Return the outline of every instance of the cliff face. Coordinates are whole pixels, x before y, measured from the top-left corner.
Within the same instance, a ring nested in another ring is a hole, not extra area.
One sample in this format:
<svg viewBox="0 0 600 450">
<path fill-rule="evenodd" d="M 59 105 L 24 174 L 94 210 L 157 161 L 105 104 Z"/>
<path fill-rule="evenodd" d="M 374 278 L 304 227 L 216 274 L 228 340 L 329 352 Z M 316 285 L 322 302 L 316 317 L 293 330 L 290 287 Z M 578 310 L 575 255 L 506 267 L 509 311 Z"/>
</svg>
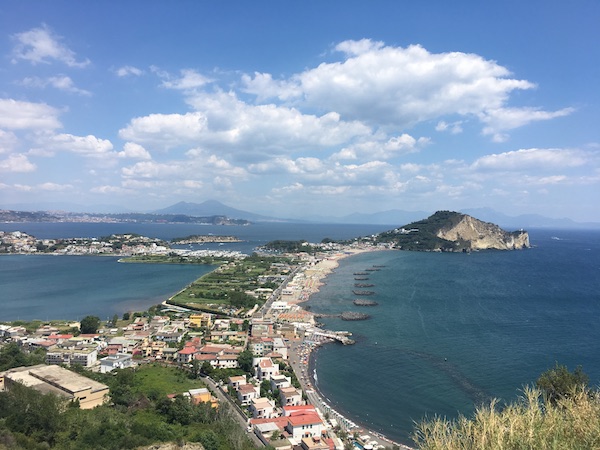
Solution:
<svg viewBox="0 0 600 450">
<path fill-rule="evenodd" d="M 484 222 L 467 215 L 450 211 L 439 211 L 426 219 L 415 222 L 396 229 L 378 234 L 376 238 L 376 243 L 384 243 L 398 249 L 420 251 L 447 251 L 452 252 L 490 249 L 511 250 L 526 248 L 530 247 L 528 233 L 524 231 L 508 232 L 503 230 L 495 224 Z"/>
<path fill-rule="evenodd" d="M 508 232 L 503 230 L 498 226 L 494 224 L 481 221 L 470 216 L 461 214 L 457 217 L 458 221 L 453 220 L 452 223 L 440 228 L 436 234 L 439 238 L 454 242 L 464 241 L 468 249 L 475 250 L 489 249 L 508 250 L 521 249 L 530 247 L 528 232 L 524 231 Z"/>
</svg>

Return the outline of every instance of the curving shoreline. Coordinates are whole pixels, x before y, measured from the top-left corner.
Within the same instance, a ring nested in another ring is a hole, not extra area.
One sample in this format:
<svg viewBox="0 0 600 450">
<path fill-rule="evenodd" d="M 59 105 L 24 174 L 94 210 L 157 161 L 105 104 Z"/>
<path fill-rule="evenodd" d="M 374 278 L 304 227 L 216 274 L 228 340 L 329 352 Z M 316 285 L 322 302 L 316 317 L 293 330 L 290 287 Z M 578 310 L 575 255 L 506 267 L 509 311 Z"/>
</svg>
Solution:
<svg viewBox="0 0 600 450">
<path fill-rule="evenodd" d="M 290 346 L 290 352 L 293 360 L 302 361 L 303 356 L 308 361 L 298 364 L 302 367 L 296 365 L 297 375 L 311 403 L 320 410 L 322 415 L 328 414 L 330 418 L 335 419 L 338 425 L 350 435 L 356 433 L 360 436 L 367 435 L 371 436 L 369 442 L 375 441 L 380 445 L 390 447 L 395 445 L 402 449 L 412 450 L 412 448 L 388 438 L 380 432 L 372 430 L 357 421 L 353 421 L 335 409 L 331 404 L 331 400 L 327 399 L 319 389 L 318 384 L 318 378 L 316 379 L 316 350 L 323 344 L 332 341 L 327 341 L 316 343 L 310 342 L 304 337 L 299 339 L 299 343 Z M 318 292 L 320 287 L 325 284 L 327 276 L 331 274 L 339 265 L 339 261 L 348 257 L 367 252 L 380 251 L 375 248 L 365 248 L 361 249 L 355 249 L 324 259 L 311 268 L 311 277 L 307 276 L 301 294 L 295 303 L 299 304 L 309 300 L 310 296 Z M 298 354 L 298 348 L 303 348 L 306 354 Z"/>
</svg>

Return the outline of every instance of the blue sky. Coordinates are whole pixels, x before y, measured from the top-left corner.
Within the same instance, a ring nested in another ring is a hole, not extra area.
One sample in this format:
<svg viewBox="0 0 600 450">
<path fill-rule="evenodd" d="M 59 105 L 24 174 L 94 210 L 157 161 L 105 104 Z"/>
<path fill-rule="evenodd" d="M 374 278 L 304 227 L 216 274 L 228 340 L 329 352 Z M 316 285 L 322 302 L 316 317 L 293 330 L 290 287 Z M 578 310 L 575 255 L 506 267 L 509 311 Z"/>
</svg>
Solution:
<svg viewBox="0 0 600 450">
<path fill-rule="evenodd" d="M 282 217 L 331 216 L 396 209 L 428 211 L 488 207 L 509 215 L 536 213 L 551 217 L 600 222 L 600 9 L 598 1 L 426 1 L 254 1 L 130 1 L 126 2 L 6 1 L 0 4 L 0 205 L 72 203 L 86 205 L 113 205 L 138 212 L 159 209 L 180 201 L 199 202 L 212 198 L 241 209 Z"/>
</svg>

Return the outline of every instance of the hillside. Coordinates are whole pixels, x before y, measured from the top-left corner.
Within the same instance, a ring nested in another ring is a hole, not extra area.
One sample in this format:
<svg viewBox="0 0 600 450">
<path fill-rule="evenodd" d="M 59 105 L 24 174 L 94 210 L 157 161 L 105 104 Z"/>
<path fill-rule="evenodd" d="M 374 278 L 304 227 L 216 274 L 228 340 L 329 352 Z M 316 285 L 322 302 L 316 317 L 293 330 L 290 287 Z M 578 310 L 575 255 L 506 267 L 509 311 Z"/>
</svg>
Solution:
<svg viewBox="0 0 600 450">
<path fill-rule="evenodd" d="M 411 223 L 396 229 L 381 233 L 377 237 L 377 242 L 390 243 L 397 248 L 406 250 L 429 251 L 468 251 L 489 249 L 506 250 L 512 250 L 530 247 L 528 233 L 522 230 L 513 232 L 508 232 L 494 224 L 481 221 L 468 215 L 450 211 L 439 211 L 426 219 Z"/>
<path fill-rule="evenodd" d="M 184 202 L 183 201 L 162 209 L 154 211 L 155 214 L 172 214 L 192 216 L 211 216 L 215 215 L 224 216 L 234 219 L 258 222 L 271 221 L 279 221 L 282 219 L 277 219 L 233 208 L 214 200 L 208 200 L 201 203 Z"/>
</svg>

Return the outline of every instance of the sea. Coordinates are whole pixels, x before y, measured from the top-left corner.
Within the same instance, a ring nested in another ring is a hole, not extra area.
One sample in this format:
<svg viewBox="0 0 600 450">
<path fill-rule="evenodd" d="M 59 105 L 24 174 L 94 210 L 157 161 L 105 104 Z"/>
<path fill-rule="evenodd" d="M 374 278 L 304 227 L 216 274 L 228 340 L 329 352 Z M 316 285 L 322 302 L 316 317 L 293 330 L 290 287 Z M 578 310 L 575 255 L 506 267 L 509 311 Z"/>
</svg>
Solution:
<svg viewBox="0 0 600 450">
<path fill-rule="evenodd" d="M 580 364 L 594 386 L 600 386 L 600 230 L 564 230 L 528 229 L 532 248 L 513 252 L 431 253 L 392 251 L 369 252 L 342 259 L 338 268 L 325 281 L 325 285 L 304 304 L 311 311 L 330 315 L 353 310 L 370 315 L 365 321 L 344 321 L 334 318 L 321 319 L 326 329 L 351 331 L 355 345 L 326 344 L 312 354 L 310 370 L 315 376 L 315 386 L 328 403 L 355 423 L 376 431 L 398 442 L 410 444 L 415 423 L 427 418 L 469 416 L 476 407 L 496 397 L 502 403 L 518 400 L 523 388 L 534 383 L 539 374 L 559 363 L 572 370 Z M 90 313 L 105 319 L 130 310 L 141 310 L 161 302 L 209 270 L 211 266 L 123 264 L 113 257 L 31 255 L 0 256 L 0 320 L 62 319 L 77 320 Z M 24 231 L 39 238 L 90 237 L 130 232 L 163 239 L 199 234 L 234 235 L 243 243 L 207 244 L 193 248 L 237 250 L 250 254 L 258 246 L 275 239 L 305 240 L 319 243 L 323 238 L 342 239 L 373 234 L 395 227 L 382 225 L 357 225 L 264 223 L 241 227 L 171 224 L 13 223 L 0 225 L 2 231 Z M 354 306 L 356 282 L 373 284 L 371 296 L 361 298 L 376 301 L 376 306 Z M 356 274 L 365 272 L 370 280 L 355 280 Z"/>
</svg>

